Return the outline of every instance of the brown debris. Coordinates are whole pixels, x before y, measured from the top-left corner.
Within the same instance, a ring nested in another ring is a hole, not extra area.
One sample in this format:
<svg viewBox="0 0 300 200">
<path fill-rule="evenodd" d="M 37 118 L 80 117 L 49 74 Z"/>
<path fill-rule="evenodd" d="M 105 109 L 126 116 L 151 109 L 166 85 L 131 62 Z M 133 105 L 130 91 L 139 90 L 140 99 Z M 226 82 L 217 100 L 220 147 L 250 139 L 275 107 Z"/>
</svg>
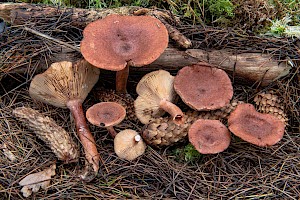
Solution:
<svg viewBox="0 0 300 200">
<path fill-rule="evenodd" d="M 268 92 L 263 92 L 259 93 L 254 97 L 254 101 L 256 105 L 256 109 L 260 112 L 263 113 L 271 114 L 273 115 L 286 124 L 288 123 L 288 119 L 286 114 L 285 111 L 282 100 L 276 95 L 275 91 L 266 91 Z"/>
<path fill-rule="evenodd" d="M 28 175 L 19 182 L 19 185 L 22 186 L 21 192 L 22 192 L 24 197 L 28 197 L 33 193 L 34 193 L 38 192 L 40 188 L 46 190 L 49 185 L 50 187 L 50 183 L 51 177 L 55 175 L 56 174 L 55 170 L 56 168 L 56 164 L 54 164 L 49 167 L 49 168 L 44 169 L 43 171 L 31 174 Z"/>
<path fill-rule="evenodd" d="M 21 122 L 25 125 L 31 130 L 42 140 L 48 145 L 57 157 L 59 159 L 67 163 L 73 162 L 77 162 L 79 158 L 79 149 L 78 147 L 70 136 L 63 128 L 56 124 L 56 122 L 51 118 L 40 113 L 36 110 L 30 108 L 24 107 L 18 107 L 13 110 L 13 115 Z"/>
</svg>

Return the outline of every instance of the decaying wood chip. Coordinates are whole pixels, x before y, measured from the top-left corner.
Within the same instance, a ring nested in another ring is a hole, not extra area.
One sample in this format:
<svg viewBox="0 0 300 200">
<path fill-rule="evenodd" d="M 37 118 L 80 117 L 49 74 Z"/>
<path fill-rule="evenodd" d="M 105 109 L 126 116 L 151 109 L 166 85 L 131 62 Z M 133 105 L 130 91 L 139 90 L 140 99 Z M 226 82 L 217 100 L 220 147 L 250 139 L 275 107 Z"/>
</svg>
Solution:
<svg viewBox="0 0 300 200">
<path fill-rule="evenodd" d="M 43 171 L 31 174 L 22 179 L 19 183 L 20 186 L 24 186 L 23 187 L 21 190 L 21 193 L 22 191 L 24 197 L 29 197 L 32 193 L 33 192 L 38 192 L 40 188 L 45 189 L 50 185 L 50 181 L 51 177 L 55 175 L 56 164 L 54 164 L 49 167 L 49 168 L 44 169 Z"/>
<path fill-rule="evenodd" d="M 0 149 L 2 149 L 3 153 L 11 162 L 15 162 L 17 159 L 15 155 L 14 155 L 12 151 L 10 151 L 5 143 L 1 143 L 3 144 L 0 144 Z"/>
<path fill-rule="evenodd" d="M 43 115 L 37 111 L 33 109 L 25 107 L 19 107 L 13 110 L 14 116 L 20 121 L 24 123 L 28 128 L 36 133 L 38 137 L 48 144 L 48 145 L 52 150 L 58 158 L 66 163 L 75 162 L 79 159 L 79 151 L 77 146 L 69 135 L 63 128 L 56 124 L 56 122 L 51 118 Z"/>
</svg>

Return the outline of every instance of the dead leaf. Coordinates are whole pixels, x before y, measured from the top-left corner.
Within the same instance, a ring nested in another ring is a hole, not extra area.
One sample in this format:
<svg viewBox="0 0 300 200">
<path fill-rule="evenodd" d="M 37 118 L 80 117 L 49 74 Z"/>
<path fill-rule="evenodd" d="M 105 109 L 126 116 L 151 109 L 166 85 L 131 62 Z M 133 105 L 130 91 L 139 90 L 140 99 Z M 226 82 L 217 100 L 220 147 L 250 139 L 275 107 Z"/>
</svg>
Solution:
<svg viewBox="0 0 300 200">
<path fill-rule="evenodd" d="M 33 192 L 38 192 L 40 188 L 45 189 L 50 185 L 50 179 L 52 178 L 50 177 L 55 175 L 56 164 L 54 164 L 40 172 L 34 173 L 27 176 L 19 182 L 19 185 L 24 186 L 21 190 L 21 193 L 22 191 L 24 197 L 29 197 L 32 193 Z"/>
</svg>

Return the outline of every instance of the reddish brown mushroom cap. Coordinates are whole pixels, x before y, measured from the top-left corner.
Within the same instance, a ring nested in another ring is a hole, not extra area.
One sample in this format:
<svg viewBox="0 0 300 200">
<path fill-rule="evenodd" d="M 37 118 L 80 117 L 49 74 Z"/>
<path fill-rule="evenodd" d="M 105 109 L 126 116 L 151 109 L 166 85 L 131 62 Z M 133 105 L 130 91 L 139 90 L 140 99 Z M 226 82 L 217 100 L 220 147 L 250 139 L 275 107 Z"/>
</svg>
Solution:
<svg viewBox="0 0 300 200">
<path fill-rule="evenodd" d="M 194 146 L 196 150 L 203 154 L 213 154 L 221 152 L 228 148 L 230 144 L 231 139 L 229 131 L 225 125 L 223 124 L 218 120 L 209 120 L 199 119 L 192 124 L 188 132 L 188 135 L 190 143 Z"/>
<path fill-rule="evenodd" d="M 86 115 L 87 120 L 92 124 L 98 126 L 108 127 L 113 126 L 120 123 L 125 117 L 126 115 L 126 111 L 124 107 L 117 103 L 113 102 L 102 102 L 94 105 L 87 110 Z"/>
<path fill-rule="evenodd" d="M 198 65 L 187 66 L 181 69 L 176 76 L 174 82 L 174 88 L 177 93 L 186 104 L 192 108 L 196 110 L 214 110 L 223 107 L 229 103 L 233 95 L 233 88 L 230 80 L 226 72 L 220 69 L 214 68 L 207 65 L 202 65 L 198 64 Z"/>
<path fill-rule="evenodd" d="M 275 144 L 281 140 L 283 136 L 285 127 L 284 123 L 275 117 L 269 114 L 264 114 L 257 112 L 252 104 L 240 104 L 230 115 L 228 119 L 229 129 L 232 133 L 244 140 L 250 143 L 260 146 L 270 146 Z"/>
<path fill-rule="evenodd" d="M 81 43 L 81 51 L 85 59 L 93 65 L 100 68 L 117 71 L 124 69 L 127 63 L 130 62 L 130 65 L 138 67 L 149 64 L 158 58 L 168 45 L 168 33 L 166 27 L 156 18 L 148 16 L 130 16 L 110 15 L 102 19 L 98 20 L 91 23 L 84 29 L 83 34 L 84 37 Z"/>
</svg>

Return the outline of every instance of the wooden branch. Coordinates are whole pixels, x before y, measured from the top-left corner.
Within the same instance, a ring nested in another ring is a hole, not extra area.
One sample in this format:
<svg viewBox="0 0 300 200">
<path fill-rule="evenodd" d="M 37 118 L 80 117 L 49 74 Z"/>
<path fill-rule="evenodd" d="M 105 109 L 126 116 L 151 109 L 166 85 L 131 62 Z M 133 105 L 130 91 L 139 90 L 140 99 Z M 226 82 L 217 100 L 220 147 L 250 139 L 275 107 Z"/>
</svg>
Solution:
<svg viewBox="0 0 300 200">
<path fill-rule="evenodd" d="M 128 7 L 122 7 L 110 9 L 90 9 L 92 10 L 77 8 L 62 8 L 46 6 L 32 4 L 22 3 L 0 3 L 0 18 L 9 23 L 16 25 L 22 25 L 31 19 L 42 19 L 46 17 L 48 18 L 65 14 L 70 16 L 70 21 L 73 26 L 80 28 L 84 28 L 88 24 L 93 21 L 103 18 L 110 14 L 121 14 L 126 15 L 133 14 L 134 10 L 135 11 L 141 8 L 132 6 Z"/>
<path fill-rule="evenodd" d="M 168 21 L 174 21 L 167 11 L 163 11 L 154 9 L 150 9 L 133 6 L 127 6 L 109 9 L 91 9 L 69 8 L 62 8 L 46 6 L 30 4 L 22 3 L 2 3 L 0 6 L 0 18 L 3 18 L 6 22 L 17 25 L 23 25 L 29 22 L 33 23 L 42 19 L 57 17 L 57 18 L 62 16 L 70 21 L 71 25 L 82 29 L 88 24 L 98 19 L 101 19 L 105 17 L 110 14 L 131 15 L 149 15 L 155 17 L 161 21 L 166 27 L 169 33 L 170 38 L 176 42 L 179 47 L 183 48 L 187 48 L 192 45 L 191 41 L 182 34 L 174 27 L 170 25 Z"/>
<path fill-rule="evenodd" d="M 260 83 L 263 87 L 271 83 L 271 82 L 288 74 L 291 68 L 292 67 L 285 62 L 279 63 L 273 59 L 271 55 L 258 53 L 252 53 L 234 54 L 228 49 L 220 50 L 206 51 L 199 49 L 178 50 L 177 48 L 167 48 L 159 58 L 148 66 L 140 67 L 130 67 L 130 74 L 133 73 L 144 73 L 159 69 L 163 69 L 177 73 L 176 72 L 183 67 L 201 62 L 206 62 L 218 68 L 225 70 L 234 81 L 245 84 Z M 57 52 L 52 54 L 50 62 L 58 62 L 72 58 L 68 54 L 73 55 L 66 51 L 62 53 Z"/>
<path fill-rule="evenodd" d="M 285 63 L 278 64 L 270 55 L 255 53 L 245 53 L 236 55 L 227 50 L 217 50 L 208 52 L 198 49 L 190 49 L 183 51 L 173 48 L 168 48 L 160 57 L 160 58 L 147 67 L 137 68 L 132 67 L 130 71 L 150 71 L 161 68 L 168 70 L 179 70 L 181 67 L 197 63 L 203 61 L 209 63 L 227 71 L 234 81 L 238 80 L 247 81 L 251 83 L 256 82 L 266 85 L 275 80 L 288 74 L 291 67 Z M 37 20 L 47 18 L 52 16 L 55 17 L 62 15 L 69 15 L 71 24 L 79 28 L 84 28 L 89 23 L 93 21 L 104 17 L 111 13 L 129 15 L 134 14 L 141 15 L 138 11 L 141 7 L 123 7 L 112 9 L 105 9 L 91 10 L 75 8 L 59 8 L 22 3 L 20 4 L 2 3 L 0 6 L 0 17 L 6 21 L 15 24 L 24 24 L 24 22 Z M 167 15 L 164 13 L 159 13 L 143 9 L 142 10 L 145 14 L 159 16 L 159 18 L 166 19 Z M 180 46 L 184 47 L 184 43 L 188 47 L 188 40 L 181 42 L 176 41 Z M 52 61 L 55 60 L 55 58 L 50 60 Z"/>
<path fill-rule="evenodd" d="M 174 70 L 178 70 L 183 67 L 201 62 L 207 62 L 214 66 L 224 70 L 235 80 L 240 81 L 251 83 L 260 83 L 264 86 L 267 85 L 273 81 L 284 76 L 288 74 L 291 67 L 285 62 L 279 63 L 271 58 L 273 57 L 270 55 L 258 53 L 245 53 L 236 55 L 227 50 L 220 50 L 206 51 L 199 49 L 189 49 L 185 51 L 181 51 L 175 48 L 168 48 L 158 59 L 147 67 L 135 68 L 131 68 L 132 71 L 152 71 L 157 69 Z"/>
</svg>

